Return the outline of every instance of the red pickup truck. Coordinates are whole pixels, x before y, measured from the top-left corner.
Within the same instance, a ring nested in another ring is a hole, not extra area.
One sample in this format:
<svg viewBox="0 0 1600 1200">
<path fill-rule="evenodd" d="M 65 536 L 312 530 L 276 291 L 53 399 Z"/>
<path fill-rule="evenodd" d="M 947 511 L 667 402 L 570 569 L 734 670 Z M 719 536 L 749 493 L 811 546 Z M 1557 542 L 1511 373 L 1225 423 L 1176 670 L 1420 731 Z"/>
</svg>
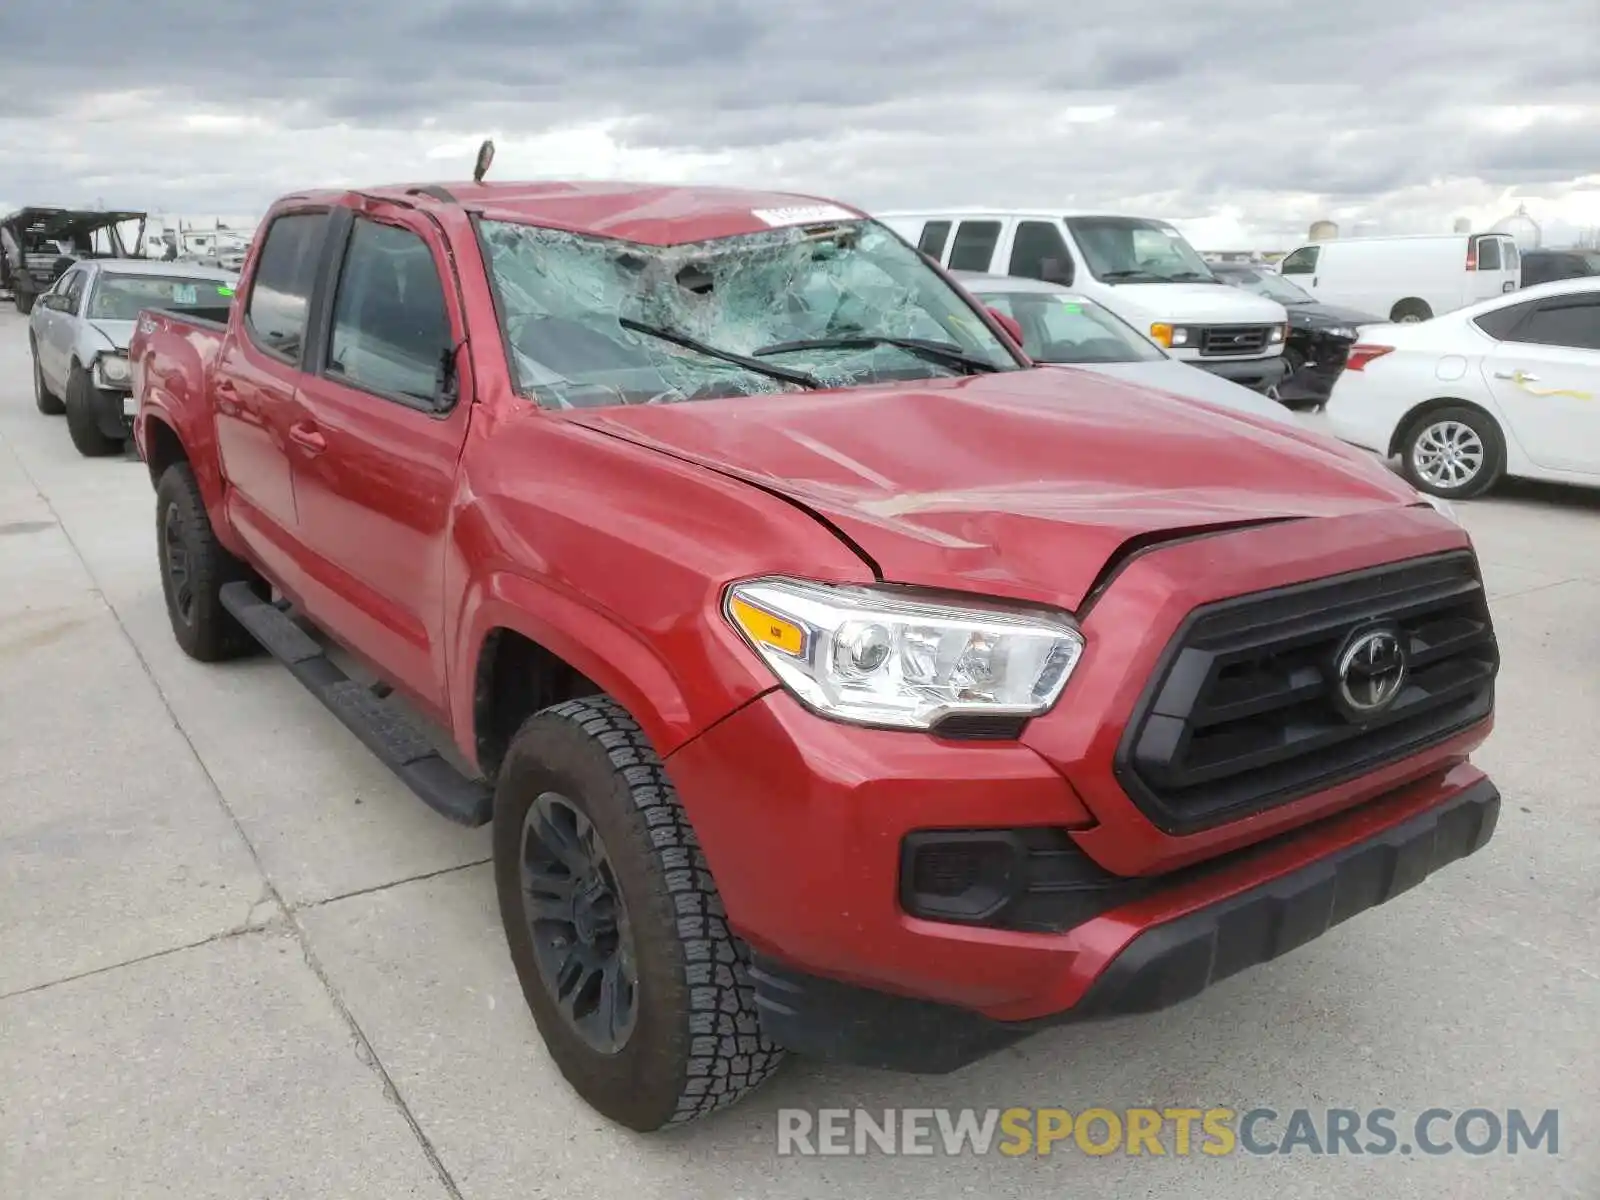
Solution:
<svg viewBox="0 0 1600 1200">
<path fill-rule="evenodd" d="M 265 646 L 432 807 L 463 824 L 492 823 L 498 897 L 512 960 L 551 1057 L 593 1107 L 638 1130 L 688 1120 L 734 1100 L 768 1076 L 787 1050 L 907 1071 L 948 1072 L 1049 1023 L 1156 1011 L 1301 944 L 1485 844 L 1499 815 L 1498 791 L 1467 759 L 1490 731 L 1499 655 L 1476 556 L 1464 531 L 1370 457 L 1305 431 L 1073 371 L 1034 369 L 998 319 L 896 235 L 852 208 L 803 196 L 620 184 L 471 184 L 292 194 L 269 211 L 230 310 L 205 317 L 146 312 L 132 343 L 137 442 L 155 487 L 160 571 L 176 640 L 203 662 Z"/>
</svg>

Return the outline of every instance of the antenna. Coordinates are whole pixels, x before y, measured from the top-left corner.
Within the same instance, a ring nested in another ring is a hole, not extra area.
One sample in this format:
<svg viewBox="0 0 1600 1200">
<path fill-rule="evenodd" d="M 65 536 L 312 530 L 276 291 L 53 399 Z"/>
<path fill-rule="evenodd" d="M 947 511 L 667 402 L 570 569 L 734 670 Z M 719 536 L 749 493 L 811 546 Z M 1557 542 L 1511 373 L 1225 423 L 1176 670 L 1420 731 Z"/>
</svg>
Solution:
<svg viewBox="0 0 1600 1200">
<path fill-rule="evenodd" d="M 493 141 L 485 138 L 478 151 L 474 168 L 473 177 L 475 183 L 481 183 L 483 179 L 493 162 L 495 150 Z"/>
</svg>

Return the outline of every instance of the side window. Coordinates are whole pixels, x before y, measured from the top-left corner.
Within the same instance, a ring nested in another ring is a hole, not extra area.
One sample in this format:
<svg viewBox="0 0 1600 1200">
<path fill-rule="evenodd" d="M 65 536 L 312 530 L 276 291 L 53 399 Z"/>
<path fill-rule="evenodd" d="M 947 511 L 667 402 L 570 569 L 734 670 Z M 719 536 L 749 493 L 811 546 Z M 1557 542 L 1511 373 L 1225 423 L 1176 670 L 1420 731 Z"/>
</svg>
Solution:
<svg viewBox="0 0 1600 1200">
<path fill-rule="evenodd" d="M 925 224 L 918 242 L 918 249 L 936 260 L 941 260 L 948 238 L 952 223 L 948 221 L 930 221 Z"/>
<path fill-rule="evenodd" d="M 1045 221 L 1021 221 L 1018 226 L 1014 239 L 1009 268 L 1010 275 L 1037 279 L 1067 285 L 1072 283 L 1074 274 L 1072 257 L 1059 228 L 1054 223 Z"/>
<path fill-rule="evenodd" d="M 452 340 L 443 289 L 428 243 L 410 230 L 358 218 L 352 230 L 335 299 L 327 374 L 378 393 L 431 404 L 435 400 L 440 363 Z"/>
<path fill-rule="evenodd" d="M 253 340 L 261 348 L 292 361 L 298 359 L 305 334 L 308 307 L 328 214 L 319 212 L 286 214 L 271 222 L 255 272 L 246 312 L 247 324 Z"/>
<path fill-rule="evenodd" d="M 953 270 L 965 270 L 987 272 L 991 269 L 991 261 L 1001 233 L 1000 221 L 978 220 L 964 220 L 958 227 L 948 267 Z"/>
<path fill-rule="evenodd" d="M 76 314 L 80 311 L 88 274 L 87 270 L 79 267 L 66 273 L 58 283 L 58 288 L 67 298 L 67 312 Z"/>
<path fill-rule="evenodd" d="M 1517 327 L 1514 340 L 1518 342 L 1590 350 L 1600 350 L 1600 299 L 1564 297 L 1556 300 L 1548 300 L 1539 305 L 1526 322 Z"/>
<path fill-rule="evenodd" d="M 1502 265 L 1499 239 L 1491 236 L 1482 236 L 1477 239 L 1477 269 L 1481 271 L 1497 271 L 1502 269 Z"/>
<path fill-rule="evenodd" d="M 1284 275 L 1307 275 L 1315 273 L 1320 250 L 1319 246 L 1306 246 L 1297 249 L 1283 259 L 1280 268 L 1280 273 Z"/>
<path fill-rule="evenodd" d="M 1504 267 L 1509 270 L 1520 270 L 1520 252 L 1515 240 L 1507 238 L 1502 240 L 1503 258 Z"/>
</svg>

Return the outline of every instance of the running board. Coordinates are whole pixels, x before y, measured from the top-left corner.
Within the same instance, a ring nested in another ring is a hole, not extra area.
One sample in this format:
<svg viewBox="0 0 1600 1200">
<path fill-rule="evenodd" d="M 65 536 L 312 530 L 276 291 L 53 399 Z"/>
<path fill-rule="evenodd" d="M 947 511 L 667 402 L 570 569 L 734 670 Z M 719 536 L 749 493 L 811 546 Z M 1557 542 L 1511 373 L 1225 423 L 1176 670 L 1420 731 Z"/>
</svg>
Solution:
<svg viewBox="0 0 1600 1200">
<path fill-rule="evenodd" d="M 448 820 L 471 827 L 487 824 L 492 818 L 493 791 L 484 782 L 467 778 L 439 753 L 430 739 L 405 715 L 384 704 L 375 690 L 352 679 L 329 659 L 324 650 L 279 607 L 259 596 L 247 582 L 232 582 L 220 589 L 221 603 L 257 641 L 277 659 L 424 802 Z"/>
</svg>

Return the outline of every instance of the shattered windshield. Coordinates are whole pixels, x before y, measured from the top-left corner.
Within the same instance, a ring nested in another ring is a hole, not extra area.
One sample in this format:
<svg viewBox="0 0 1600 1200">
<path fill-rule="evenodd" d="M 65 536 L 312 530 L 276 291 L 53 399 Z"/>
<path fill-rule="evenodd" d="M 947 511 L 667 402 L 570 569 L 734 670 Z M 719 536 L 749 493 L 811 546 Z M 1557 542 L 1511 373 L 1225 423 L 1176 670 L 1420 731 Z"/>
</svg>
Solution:
<svg viewBox="0 0 1600 1200">
<path fill-rule="evenodd" d="M 484 220 L 480 225 L 519 390 L 550 408 L 653 403 L 944 377 L 1018 368 L 1019 364 L 963 297 L 934 272 L 914 249 L 873 221 L 852 221 L 788 228 L 669 247 L 585 236 L 523 224 Z"/>
</svg>

